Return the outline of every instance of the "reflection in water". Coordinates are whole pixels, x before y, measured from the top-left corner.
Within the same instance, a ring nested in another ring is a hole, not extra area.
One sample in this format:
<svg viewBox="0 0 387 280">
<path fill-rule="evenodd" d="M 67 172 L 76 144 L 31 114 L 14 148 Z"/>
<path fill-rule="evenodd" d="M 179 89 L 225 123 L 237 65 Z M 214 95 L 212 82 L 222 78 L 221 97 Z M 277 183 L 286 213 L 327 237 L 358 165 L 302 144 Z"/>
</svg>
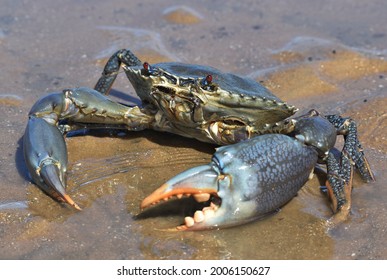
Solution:
<svg viewBox="0 0 387 280">
<path fill-rule="evenodd" d="M 173 160 L 167 160 L 162 147 L 155 150 L 133 151 L 122 153 L 112 157 L 94 159 L 92 160 L 82 160 L 82 162 L 74 163 L 73 167 L 69 175 L 72 179 L 75 185 L 80 187 L 93 182 L 104 179 L 115 174 L 131 172 L 133 178 L 137 169 L 148 169 L 161 168 L 167 165 L 171 168 L 187 164 L 198 165 L 209 162 L 204 158 L 197 158 L 190 149 L 173 150 L 168 153 L 169 157 L 173 158 Z M 131 177 L 130 173 L 127 177 Z"/>
<path fill-rule="evenodd" d="M 169 52 L 162 41 L 160 34 L 153 31 L 136 28 L 116 26 L 99 26 L 98 29 L 108 32 L 113 37 L 108 48 L 100 52 L 96 57 L 96 59 L 102 59 L 106 62 L 104 59 L 111 56 L 113 53 L 122 48 L 127 48 L 131 45 L 130 49 L 142 60 L 146 59 L 150 63 L 158 62 L 167 61 L 179 61 L 179 59 Z M 136 41 L 135 45 L 131 44 Z"/>
<path fill-rule="evenodd" d="M 191 8 L 184 6 L 172 6 L 167 8 L 163 11 L 163 15 L 166 20 L 173 24 L 195 24 L 200 22 L 204 19 L 203 18 L 199 13 Z"/>
<path fill-rule="evenodd" d="M 28 206 L 28 202 L 26 201 L 12 201 L 10 202 L 0 202 L 0 211 L 3 210 L 20 209 L 26 209 Z"/>
</svg>

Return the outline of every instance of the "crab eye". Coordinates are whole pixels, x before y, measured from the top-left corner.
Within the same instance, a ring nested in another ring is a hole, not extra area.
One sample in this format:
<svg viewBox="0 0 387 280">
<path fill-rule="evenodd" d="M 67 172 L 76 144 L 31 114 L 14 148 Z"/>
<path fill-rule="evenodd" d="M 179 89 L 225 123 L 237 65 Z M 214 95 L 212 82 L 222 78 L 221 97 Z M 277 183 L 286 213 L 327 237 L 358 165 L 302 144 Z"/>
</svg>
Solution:
<svg viewBox="0 0 387 280">
<path fill-rule="evenodd" d="M 209 87 L 211 84 L 213 79 L 212 75 L 208 74 L 210 75 L 208 75 L 204 78 L 201 81 L 201 86 L 204 88 Z"/>
<path fill-rule="evenodd" d="M 150 65 L 146 62 L 143 63 L 143 68 L 148 71 L 149 71 Z"/>
<path fill-rule="evenodd" d="M 145 62 L 143 63 L 143 67 L 144 69 L 146 74 L 150 75 L 154 75 L 156 71 L 157 70 L 148 63 L 149 62 Z"/>
</svg>

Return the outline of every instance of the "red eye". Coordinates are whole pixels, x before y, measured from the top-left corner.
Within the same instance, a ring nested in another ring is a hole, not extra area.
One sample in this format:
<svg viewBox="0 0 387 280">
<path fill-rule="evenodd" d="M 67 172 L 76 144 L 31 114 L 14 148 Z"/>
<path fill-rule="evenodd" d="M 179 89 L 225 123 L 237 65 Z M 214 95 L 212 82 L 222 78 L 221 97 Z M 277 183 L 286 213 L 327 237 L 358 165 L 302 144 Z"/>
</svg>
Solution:
<svg viewBox="0 0 387 280">
<path fill-rule="evenodd" d="M 207 75 L 206 77 L 206 81 L 209 83 L 211 83 L 213 78 L 212 79 L 212 75 Z"/>
<path fill-rule="evenodd" d="M 145 70 L 149 70 L 149 64 L 146 62 L 143 63 L 143 67 Z"/>
</svg>

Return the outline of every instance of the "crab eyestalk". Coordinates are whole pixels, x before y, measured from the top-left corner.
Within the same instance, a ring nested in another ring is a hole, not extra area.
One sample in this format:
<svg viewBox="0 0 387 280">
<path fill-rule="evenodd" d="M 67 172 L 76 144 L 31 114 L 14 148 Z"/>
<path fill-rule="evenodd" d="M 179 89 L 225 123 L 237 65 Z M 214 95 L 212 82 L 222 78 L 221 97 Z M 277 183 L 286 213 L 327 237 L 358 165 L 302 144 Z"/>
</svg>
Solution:
<svg viewBox="0 0 387 280">
<path fill-rule="evenodd" d="M 317 152 L 312 148 L 306 146 L 293 138 L 283 135 L 272 134 L 259 136 L 249 141 L 241 142 L 237 144 L 218 148 L 210 164 L 193 168 L 181 173 L 164 184 L 141 202 L 142 209 L 174 196 L 193 195 L 196 199 L 203 200 L 213 197 L 219 198 L 220 203 L 210 203 L 210 206 L 197 211 L 193 217 L 186 217 L 184 225 L 176 227 L 180 230 L 201 230 L 222 227 L 231 227 L 264 217 L 274 212 L 292 198 L 308 179 L 309 175 L 317 161 Z"/>
</svg>

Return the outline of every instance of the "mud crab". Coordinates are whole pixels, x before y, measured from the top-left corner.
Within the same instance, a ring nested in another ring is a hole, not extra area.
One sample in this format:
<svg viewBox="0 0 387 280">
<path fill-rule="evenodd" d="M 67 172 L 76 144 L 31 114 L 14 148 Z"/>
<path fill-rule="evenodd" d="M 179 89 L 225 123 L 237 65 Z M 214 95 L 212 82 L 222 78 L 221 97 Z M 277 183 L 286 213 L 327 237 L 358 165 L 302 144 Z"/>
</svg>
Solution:
<svg viewBox="0 0 387 280">
<path fill-rule="evenodd" d="M 374 177 L 358 140 L 355 121 L 333 115 L 323 116 L 314 110 L 300 117 L 289 118 L 298 110 L 279 99 L 259 83 L 249 79 L 222 72 L 212 67 L 179 63 L 163 63 L 152 65 L 142 62 L 129 50 L 124 49 L 116 52 L 108 61 L 101 76 L 94 89 L 86 88 L 67 89 L 60 93 L 54 93 L 42 98 L 34 104 L 29 114 L 29 119 L 24 138 L 24 150 L 27 166 L 34 182 L 52 197 L 81 209 L 65 192 L 66 180 L 67 152 L 64 137 L 67 132 L 85 128 L 117 128 L 135 131 L 149 129 L 168 132 L 220 145 L 213 156 L 211 163 L 185 171 L 164 184 L 142 201 L 141 208 L 145 208 L 174 196 L 192 195 L 199 201 L 207 201 L 206 207 L 196 212 L 193 217 L 185 217 L 185 223 L 177 229 L 188 230 L 233 226 L 257 219 L 273 212 L 295 196 L 308 179 L 316 163 L 325 163 L 327 167 L 327 186 L 335 219 L 344 220 L 350 211 L 353 168 L 357 168 L 365 181 L 372 181 Z M 142 106 L 130 107 L 110 100 L 107 96 L 121 66 L 142 102 Z M 337 135 L 344 135 L 345 143 L 338 161 L 332 152 Z"/>
</svg>

